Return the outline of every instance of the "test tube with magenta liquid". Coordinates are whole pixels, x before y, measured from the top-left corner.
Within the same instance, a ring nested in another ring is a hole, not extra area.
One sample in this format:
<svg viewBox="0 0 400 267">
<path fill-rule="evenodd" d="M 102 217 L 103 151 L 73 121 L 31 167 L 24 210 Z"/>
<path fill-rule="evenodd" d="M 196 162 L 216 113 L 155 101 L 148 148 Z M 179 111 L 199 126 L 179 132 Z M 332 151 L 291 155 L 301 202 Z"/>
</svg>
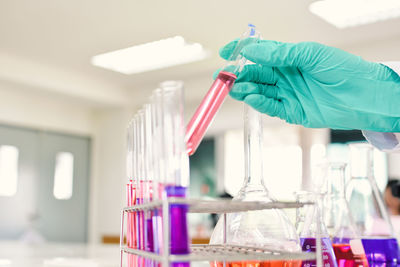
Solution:
<svg viewBox="0 0 400 267">
<path fill-rule="evenodd" d="M 194 154 L 203 138 L 205 133 L 232 87 L 238 75 L 242 70 L 247 61 L 240 53 L 242 48 L 246 45 L 253 43 L 256 43 L 260 35 L 253 24 L 249 24 L 248 30 L 243 34 L 241 39 L 238 41 L 234 50 L 226 64 L 213 83 L 189 122 L 186 131 L 185 139 L 187 147 L 187 153 L 190 155 Z"/>
</svg>

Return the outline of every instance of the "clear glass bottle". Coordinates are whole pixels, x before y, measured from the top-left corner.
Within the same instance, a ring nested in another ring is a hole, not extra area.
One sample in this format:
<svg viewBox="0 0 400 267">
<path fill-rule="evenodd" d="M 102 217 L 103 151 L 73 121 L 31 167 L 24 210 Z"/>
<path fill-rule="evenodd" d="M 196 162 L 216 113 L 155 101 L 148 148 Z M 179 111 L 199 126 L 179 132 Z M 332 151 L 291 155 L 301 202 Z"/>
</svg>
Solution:
<svg viewBox="0 0 400 267">
<path fill-rule="evenodd" d="M 284 212 L 279 209 L 270 209 L 266 210 L 254 211 L 227 214 L 226 231 L 226 240 L 223 240 L 223 218 L 220 219 L 215 228 L 209 244 L 228 244 L 257 247 L 286 252 L 299 252 L 300 248 L 298 236 L 294 227 Z M 263 178 L 262 149 L 262 127 L 260 113 L 245 105 L 245 177 L 243 186 L 233 201 L 259 201 L 270 203 L 275 201 L 265 186 Z M 254 266 L 295 267 L 300 266 L 301 261 L 291 260 L 284 261 L 262 262 L 239 262 L 227 263 L 226 266 L 234 266 L 249 267 Z M 225 266 L 221 262 L 213 262 L 210 266 Z"/>
<path fill-rule="evenodd" d="M 324 215 L 325 223 L 332 240 L 332 244 L 338 266 L 343 266 L 350 267 L 354 266 L 363 267 L 369 267 L 358 231 L 350 211 L 348 203 L 345 198 L 345 175 L 346 163 L 338 162 L 326 164 L 327 172 L 327 183 L 326 194 L 324 200 Z"/>
<path fill-rule="evenodd" d="M 350 151 L 351 178 L 346 187 L 346 198 L 349 203 L 350 209 L 361 237 L 364 250 L 370 265 L 374 266 L 383 262 L 386 266 L 397 266 L 399 257 L 398 245 L 390 219 L 381 194 L 376 183 L 373 170 L 373 147 L 366 143 L 353 143 L 349 145 Z"/>
</svg>

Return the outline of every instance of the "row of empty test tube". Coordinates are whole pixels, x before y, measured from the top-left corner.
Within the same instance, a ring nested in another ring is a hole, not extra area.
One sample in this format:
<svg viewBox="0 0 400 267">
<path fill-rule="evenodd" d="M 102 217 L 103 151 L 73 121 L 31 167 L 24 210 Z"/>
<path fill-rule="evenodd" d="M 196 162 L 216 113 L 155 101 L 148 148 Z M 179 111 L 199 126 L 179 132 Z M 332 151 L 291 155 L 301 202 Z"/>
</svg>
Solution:
<svg viewBox="0 0 400 267">
<path fill-rule="evenodd" d="M 188 155 L 184 138 L 185 132 L 183 113 L 183 83 L 178 81 L 167 81 L 160 84 L 159 88 L 154 90 L 149 102 L 135 115 L 129 124 L 127 138 L 127 173 L 129 181 L 127 185 L 127 206 L 133 206 L 148 203 L 155 200 L 163 200 L 170 197 L 186 197 L 189 180 L 189 164 Z M 162 213 L 161 208 L 148 211 L 140 211 L 127 214 L 127 246 L 130 248 L 163 254 Z M 189 240 L 187 224 L 187 206 L 182 204 L 171 204 L 169 208 L 170 241 L 169 254 L 181 255 L 189 253 Z M 133 255 L 128 254 L 128 266 L 152 266 L 157 264 L 146 259 Z M 186 266 L 186 263 L 178 263 L 170 266 Z"/>
</svg>

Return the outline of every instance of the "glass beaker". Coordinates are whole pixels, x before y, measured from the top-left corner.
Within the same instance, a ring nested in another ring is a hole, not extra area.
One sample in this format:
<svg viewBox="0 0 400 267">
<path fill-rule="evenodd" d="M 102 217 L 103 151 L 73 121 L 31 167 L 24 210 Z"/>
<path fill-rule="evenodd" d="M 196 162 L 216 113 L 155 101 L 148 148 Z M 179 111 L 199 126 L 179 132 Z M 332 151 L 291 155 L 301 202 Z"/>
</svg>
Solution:
<svg viewBox="0 0 400 267">
<path fill-rule="evenodd" d="M 221 217 L 215 228 L 209 244 L 228 244 L 233 245 L 248 246 L 285 252 L 300 252 L 299 240 L 294 227 L 289 220 L 285 213 L 279 209 L 268 209 L 266 210 L 252 211 L 236 213 L 229 213 L 226 217 L 226 233 L 224 241 L 224 226 L 223 217 Z M 265 186 L 263 178 L 262 153 L 262 127 L 260 113 L 245 105 L 245 177 L 243 186 L 233 201 L 258 201 L 270 203 L 275 201 Z M 260 266 L 266 267 L 270 266 L 279 267 L 300 267 L 301 260 L 285 260 L 283 261 L 263 261 L 227 262 L 225 266 L 237 266 L 243 267 Z M 210 266 L 224 266 L 222 262 L 213 262 Z"/>
<path fill-rule="evenodd" d="M 336 259 L 339 267 L 351 267 L 355 266 L 362 267 L 369 267 L 358 231 L 350 211 L 348 203 L 345 198 L 345 175 L 346 163 L 338 162 L 331 163 L 327 164 L 326 163 L 327 173 L 326 185 L 327 183 L 326 194 L 324 200 L 324 218 L 325 224 L 332 239 L 332 244 Z"/>
<path fill-rule="evenodd" d="M 361 237 L 366 256 L 371 266 L 379 266 L 383 263 L 387 266 L 397 266 L 399 256 L 398 245 L 388 213 L 383 201 L 382 195 L 376 183 L 373 171 L 373 147 L 366 143 L 353 143 L 349 145 L 350 150 L 351 178 L 346 187 L 346 198 L 349 203 L 350 209 Z"/>
<path fill-rule="evenodd" d="M 322 219 L 322 206 L 323 194 L 312 192 L 302 191 L 300 200 L 298 197 L 298 202 L 303 203 L 315 203 L 306 205 L 303 207 L 304 211 L 299 213 L 303 216 L 304 220 L 299 226 L 298 233 L 299 231 L 301 247 L 304 252 L 317 252 L 317 239 L 319 235 L 321 244 L 322 254 L 322 263 L 324 267 L 337 267 L 336 259 L 333 250 L 332 244 L 329 235 Z M 310 260 L 302 262 L 302 267 L 316 267 L 318 263 L 314 260 Z"/>
</svg>

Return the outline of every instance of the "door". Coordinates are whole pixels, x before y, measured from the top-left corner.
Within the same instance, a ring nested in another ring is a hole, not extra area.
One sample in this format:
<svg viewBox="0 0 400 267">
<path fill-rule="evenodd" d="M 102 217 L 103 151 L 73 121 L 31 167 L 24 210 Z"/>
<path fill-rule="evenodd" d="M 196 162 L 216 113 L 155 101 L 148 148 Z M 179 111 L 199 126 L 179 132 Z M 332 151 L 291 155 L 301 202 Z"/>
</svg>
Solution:
<svg viewBox="0 0 400 267">
<path fill-rule="evenodd" d="M 6 126 L 0 126 L 0 151 L 2 145 L 15 145 L 19 150 L 18 171 L 18 185 L 16 195 L 0 197 L 0 209 L 8 211 L 0 213 L 0 239 L 19 239 L 27 231 L 32 228 L 37 231 L 48 241 L 65 242 L 87 242 L 88 187 L 90 148 L 90 139 L 86 137 L 75 136 L 49 132 L 45 132 Z M 7 216 L 3 214 L 13 214 Z"/>
<path fill-rule="evenodd" d="M 13 174 L 0 176 L 0 183 L 1 190 L 0 201 L 0 239 L 18 239 L 29 226 L 30 218 L 34 217 L 36 206 L 37 186 L 38 184 L 36 168 L 39 162 L 37 157 L 38 145 L 37 141 L 38 133 L 32 130 L 24 130 L 17 128 L 8 127 L 0 125 L 0 149 L 3 149 L 5 145 L 16 148 L 17 154 L 17 168 L 9 171 L 16 171 L 16 176 Z M 5 161 L 4 157 L 7 157 L 8 153 L 2 153 L 3 158 L 0 163 L 0 167 L 4 168 Z M 16 188 L 12 188 L 13 181 L 9 180 L 16 178 Z"/>
</svg>

